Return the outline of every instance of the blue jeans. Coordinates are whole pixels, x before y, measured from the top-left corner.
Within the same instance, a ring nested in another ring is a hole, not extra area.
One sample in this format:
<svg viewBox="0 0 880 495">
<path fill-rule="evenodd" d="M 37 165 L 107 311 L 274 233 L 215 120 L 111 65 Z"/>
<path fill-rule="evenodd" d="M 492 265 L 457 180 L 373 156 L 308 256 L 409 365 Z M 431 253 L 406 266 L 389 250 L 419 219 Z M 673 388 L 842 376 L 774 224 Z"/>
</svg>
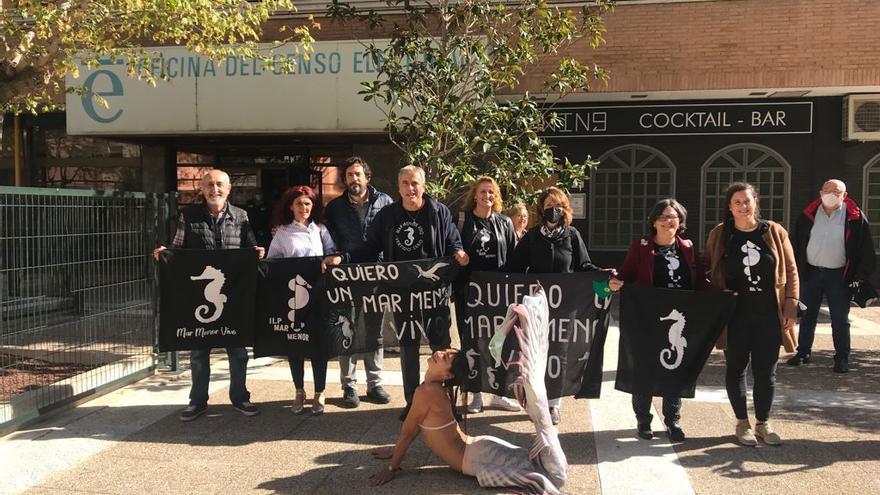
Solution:
<svg viewBox="0 0 880 495">
<path fill-rule="evenodd" d="M 208 392 L 210 376 L 210 349 L 191 350 L 192 387 L 190 393 L 190 405 L 206 405 L 208 401 Z M 246 387 L 246 373 L 248 358 L 248 354 L 245 348 L 241 347 L 226 348 L 229 363 L 230 373 L 230 381 L 229 398 L 232 403 L 248 402 L 251 396 Z"/>
<path fill-rule="evenodd" d="M 827 269 L 808 266 L 806 272 L 806 280 L 801 280 L 800 299 L 807 307 L 800 321 L 798 354 L 805 356 L 811 354 L 820 305 L 824 294 L 828 303 L 831 319 L 833 343 L 835 350 L 835 359 L 848 359 L 850 351 L 850 324 L 848 318 L 850 307 L 850 290 L 843 278 L 843 268 L 837 269 Z"/>
</svg>

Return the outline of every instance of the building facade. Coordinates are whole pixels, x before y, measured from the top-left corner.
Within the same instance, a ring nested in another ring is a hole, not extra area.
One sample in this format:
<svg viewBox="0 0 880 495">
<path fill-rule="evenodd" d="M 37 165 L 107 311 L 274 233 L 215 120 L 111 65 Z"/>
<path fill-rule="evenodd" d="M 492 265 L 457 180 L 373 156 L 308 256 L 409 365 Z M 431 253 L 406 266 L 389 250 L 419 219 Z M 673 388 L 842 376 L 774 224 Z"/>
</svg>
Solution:
<svg viewBox="0 0 880 495">
<path fill-rule="evenodd" d="M 647 209 L 659 198 L 675 195 L 689 209 L 688 235 L 699 244 L 720 217 L 722 189 L 732 180 L 748 180 L 758 185 L 764 217 L 789 225 L 829 176 L 847 182 L 850 195 L 866 209 L 880 241 L 880 49 L 880 2 L 870 0 L 621 0 L 606 20 L 606 44 L 595 51 L 584 43 L 573 46 L 570 53 L 609 69 L 610 83 L 571 97 L 556 107 L 568 124 L 548 137 L 561 155 L 578 161 L 589 155 L 601 161 L 586 189 L 573 194 L 577 227 L 587 235 L 590 250 L 601 263 L 618 263 L 630 241 L 645 232 Z M 198 175 L 209 166 L 232 171 L 237 203 L 265 210 L 287 185 L 309 183 L 320 187 L 326 201 L 340 192 L 331 166 L 356 153 L 372 163 L 378 187 L 392 192 L 400 156 L 384 135 L 376 109 L 357 99 L 357 86 L 375 72 L 352 39 L 352 30 L 319 18 L 327 2 L 300 1 L 298 17 L 315 13 L 321 23 L 315 55 L 289 75 L 267 73 L 248 61 L 213 64 L 169 46 L 153 70 L 167 73 L 172 81 L 155 89 L 125 78 L 108 66 L 82 76 L 111 103 L 109 108 L 96 107 L 77 97 L 68 97 L 67 113 L 24 118 L 22 124 L 27 181 L 32 185 L 105 187 L 180 192 L 182 204 L 193 199 Z M 553 61 L 548 59 L 532 68 L 520 92 L 537 92 Z M 10 183 L 10 118 L 0 152 L 0 183 Z M 279 16 L 270 23 L 300 22 L 296 16 Z M 381 6 L 385 2 L 353 2 Z"/>
</svg>

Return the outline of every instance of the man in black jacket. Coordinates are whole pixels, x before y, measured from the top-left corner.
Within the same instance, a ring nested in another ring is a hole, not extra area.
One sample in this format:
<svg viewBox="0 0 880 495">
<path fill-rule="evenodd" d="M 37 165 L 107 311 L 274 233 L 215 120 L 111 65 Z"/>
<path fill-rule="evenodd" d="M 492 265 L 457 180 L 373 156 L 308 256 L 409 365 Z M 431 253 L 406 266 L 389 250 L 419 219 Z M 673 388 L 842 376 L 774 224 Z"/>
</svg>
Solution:
<svg viewBox="0 0 880 495">
<path fill-rule="evenodd" d="M 258 246 L 246 212 L 228 203 L 227 199 L 231 189 L 230 177 L 224 171 L 214 169 L 203 176 L 201 183 L 201 193 L 205 202 L 186 207 L 180 215 L 175 236 L 172 242 L 172 248 L 197 249 L 226 249 L 255 248 L 261 258 L 265 253 L 264 249 Z M 210 349 L 191 350 L 191 365 L 192 381 L 189 406 L 180 413 L 179 419 L 184 422 L 192 421 L 200 416 L 207 408 L 210 373 Z M 259 411 L 250 401 L 250 394 L 246 387 L 247 351 L 244 347 L 226 348 L 230 372 L 230 387 L 229 396 L 233 406 L 246 416 L 255 416 Z M 159 254 L 167 247 L 159 246 L 154 252 L 154 257 L 158 260 Z"/>
<path fill-rule="evenodd" d="M 832 336 L 835 349 L 834 372 L 847 373 L 850 348 L 850 325 L 848 319 L 850 304 L 850 284 L 868 278 L 875 268 L 875 258 L 874 247 L 867 219 L 856 203 L 847 196 L 845 184 L 841 180 L 832 179 L 825 182 L 820 190 L 820 198 L 810 203 L 798 218 L 792 233 L 792 239 L 801 285 L 800 298 L 806 309 L 800 323 L 797 354 L 786 362 L 790 365 L 796 366 L 811 362 L 811 354 L 819 308 L 823 295 L 827 298 L 832 324 Z"/>
<path fill-rule="evenodd" d="M 340 178 L 346 189 L 345 193 L 329 202 L 325 210 L 326 225 L 337 247 L 341 252 L 350 253 L 362 249 L 366 239 L 366 232 L 380 210 L 392 202 L 391 197 L 375 189 L 370 183 L 372 173 L 369 164 L 361 157 L 355 156 L 347 159 L 339 169 Z M 362 313 L 366 328 L 378 329 L 377 350 L 361 354 L 367 377 L 367 398 L 373 402 L 383 404 L 390 402 L 390 397 L 381 386 L 381 374 L 383 367 L 382 314 L 374 313 Z M 341 383 L 343 390 L 343 406 L 354 408 L 360 404 L 355 376 L 357 365 L 357 355 L 341 355 L 339 359 Z"/>
<path fill-rule="evenodd" d="M 381 253 L 386 261 L 403 261 L 448 256 L 452 255 L 459 265 L 466 266 L 469 262 L 468 256 L 463 249 L 459 233 L 448 208 L 441 203 L 425 195 L 425 171 L 420 167 L 411 165 L 402 168 L 398 175 L 400 200 L 388 205 L 380 211 L 368 229 L 364 246 L 352 252 L 352 260 L 357 261 L 376 261 Z M 407 406 L 400 419 L 405 419 L 415 390 L 420 381 L 419 338 L 410 341 L 402 340 L 401 345 L 401 365 Z M 450 344 L 450 316 L 448 306 L 434 311 L 425 330 L 432 351 L 448 348 Z"/>
</svg>

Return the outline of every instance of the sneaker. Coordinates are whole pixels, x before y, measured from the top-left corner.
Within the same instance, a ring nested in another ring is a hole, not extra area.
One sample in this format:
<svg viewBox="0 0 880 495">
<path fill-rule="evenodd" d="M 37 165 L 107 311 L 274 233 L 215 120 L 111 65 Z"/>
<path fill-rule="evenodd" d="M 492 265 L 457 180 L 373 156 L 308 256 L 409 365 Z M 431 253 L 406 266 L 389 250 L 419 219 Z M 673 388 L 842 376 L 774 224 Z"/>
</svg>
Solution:
<svg viewBox="0 0 880 495">
<path fill-rule="evenodd" d="M 653 432 L 650 423 L 639 423 L 637 426 L 637 433 L 638 437 L 643 438 L 641 439 L 649 440 L 653 439 Z"/>
<path fill-rule="evenodd" d="M 358 396 L 357 391 L 354 387 L 345 387 L 343 391 L 343 395 L 342 406 L 346 408 L 355 408 L 359 406 L 360 400 Z"/>
<path fill-rule="evenodd" d="M 521 410 L 519 403 L 513 399 L 506 397 L 497 396 L 492 393 L 489 400 L 488 407 L 492 408 L 499 409 L 506 411 L 516 412 Z"/>
<path fill-rule="evenodd" d="M 736 427 L 736 437 L 740 444 L 747 446 L 757 446 L 757 440 L 748 419 L 744 419 L 742 420 L 738 420 Z"/>
<path fill-rule="evenodd" d="M 237 403 L 233 403 L 232 406 L 244 415 L 248 417 L 258 415 L 259 411 L 255 405 L 248 401 Z"/>
<path fill-rule="evenodd" d="M 799 366 L 803 364 L 808 364 L 812 361 L 811 354 L 804 355 L 797 353 L 791 358 L 786 361 L 787 365 L 794 366 Z"/>
<path fill-rule="evenodd" d="M 180 412 L 179 418 L 181 422 L 188 422 L 194 420 L 204 413 L 207 408 L 207 404 L 201 405 L 190 405 Z"/>
<path fill-rule="evenodd" d="M 769 423 L 765 422 L 757 422 L 755 429 L 755 436 L 761 439 L 765 444 L 773 446 L 778 446 L 782 444 L 780 436 L 776 433 L 773 430 Z"/>
<path fill-rule="evenodd" d="M 550 407 L 549 410 L 552 424 L 554 425 L 558 425 L 560 421 L 560 412 L 559 407 Z"/>
<path fill-rule="evenodd" d="M 835 358 L 835 363 L 832 370 L 836 373 L 849 373 L 848 358 Z"/>
<path fill-rule="evenodd" d="M 467 406 L 467 410 L 468 414 L 472 414 L 481 413 L 483 410 L 482 397 L 482 393 L 474 393 L 470 402 Z"/>
<path fill-rule="evenodd" d="M 667 426 L 667 434 L 670 440 L 673 442 L 679 443 L 684 441 L 686 437 L 685 434 L 678 423 L 673 423 Z"/>
<path fill-rule="evenodd" d="M 367 391 L 367 397 L 371 402 L 379 404 L 386 404 L 391 401 L 391 397 L 381 386 L 377 385 Z"/>
</svg>

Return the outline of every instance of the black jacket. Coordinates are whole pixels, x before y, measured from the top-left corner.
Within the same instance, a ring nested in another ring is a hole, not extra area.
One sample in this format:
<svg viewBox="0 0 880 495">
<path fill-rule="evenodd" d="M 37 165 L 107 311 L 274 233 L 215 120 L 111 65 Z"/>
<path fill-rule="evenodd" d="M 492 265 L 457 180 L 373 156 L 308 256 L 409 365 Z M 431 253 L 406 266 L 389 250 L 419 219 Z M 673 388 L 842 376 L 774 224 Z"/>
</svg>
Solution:
<svg viewBox="0 0 880 495">
<path fill-rule="evenodd" d="M 386 206 L 378 213 L 368 229 L 364 245 L 350 253 L 350 260 L 354 262 L 361 262 L 378 261 L 380 253 L 384 254 L 384 261 L 394 261 L 393 236 L 394 228 L 408 218 L 400 200 Z M 425 203 L 423 207 L 428 209 L 428 215 L 431 227 L 431 257 L 437 257 L 450 256 L 462 248 L 461 238 L 456 228 L 449 210 L 445 205 L 425 195 L 424 199 Z"/>
<path fill-rule="evenodd" d="M 346 193 L 328 203 L 325 210 L 326 226 L 339 252 L 349 253 L 362 247 L 365 243 L 367 230 L 381 209 L 393 202 L 390 196 L 377 190 L 372 186 L 368 186 L 368 208 L 363 226 L 358 216 L 358 212 Z"/>
<path fill-rule="evenodd" d="M 844 235 L 846 263 L 844 269 L 844 279 L 847 284 L 855 280 L 867 280 L 874 271 L 876 265 L 874 246 L 869 224 L 865 215 L 852 199 L 846 197 L 843 204 L 846 209 L 846 219 Z M 808 205 L 798 218 L 792 231 L 791 240 L 793 246 L 800 279 L 803 283 L 808 277 L 807 246 L 818 209 L 821 208 L 821 200 L 817 199 Z"/>
<path fill-rule="evenodd" d="M 515 237 L 513 225 L 511 219 L 506 216 L 496 213 L 492 213 L 488 220 L 494 231 L 497 241 L 497 253 L 498 268 L 501 269 L 506 263 L 510 254 L 514 251 Z M 476 216 L 471 212 L 464 213 L 464 220 L 461 230 L 461 240 L 463 248 L 468 255 L 473 259 L 476 249 L 476 235 L 479 230 L 476 224 Z"/>
<path fill-rule="evenodd" d="M 541 229 L 540 225 L 529 230 L 517 245 L 507 265 L 507 270 L 511 272 L 546 273 L 566 273 L 593 271 L 601 269 L 592 263 L 581 235 L 574 227 L 566 226 L 563 233 L 551 240 L 541 234 Z"/>
</svg>

